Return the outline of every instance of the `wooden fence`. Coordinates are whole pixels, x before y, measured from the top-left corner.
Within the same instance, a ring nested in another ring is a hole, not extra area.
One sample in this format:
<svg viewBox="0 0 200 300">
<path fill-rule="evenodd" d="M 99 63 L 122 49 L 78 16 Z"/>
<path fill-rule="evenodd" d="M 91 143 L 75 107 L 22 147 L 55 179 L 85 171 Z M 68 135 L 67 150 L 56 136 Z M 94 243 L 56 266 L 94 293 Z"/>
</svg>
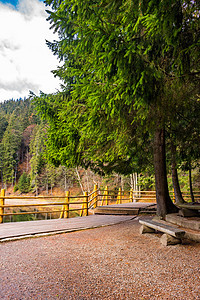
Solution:
<svg viewBox="0 0 200 300">
<path fill-rule="evenodd" d="M 130 202 L 156 202 L 156 191 L 122 191 L 120 187 L 118 191 L 114 190 L 109 190 L 107 186 L 105 189 L 99 189 L 95 184 L 94 189 L 91 193 L 85 192 L 84 195 L 72 196 L 68 190 L 64 196 L 37 196 L 39 197 L 31 196 L 6 196 L 4 188 L 1 190 L 0 201 L 0 223 L 7 221 L 11 221 L 15 216 L 32 215 L 36 219 L 38 214 L 41 218 L 46 219 L 53 217 L 56 218 L 68 218 L 74 216 L 87 216 L 93 211 L 91 210 L 99 206 L 105 205 L 120 204 Z M 190 201 L 190 194 L 184 191 L 183 195 L 186 201 Z M 200 192 L 194 192 L 196 202 L 200 199 Z M 172 191 L 171 194 L 172 199 L 174 200 L 174 195 Z"/>
</svg>

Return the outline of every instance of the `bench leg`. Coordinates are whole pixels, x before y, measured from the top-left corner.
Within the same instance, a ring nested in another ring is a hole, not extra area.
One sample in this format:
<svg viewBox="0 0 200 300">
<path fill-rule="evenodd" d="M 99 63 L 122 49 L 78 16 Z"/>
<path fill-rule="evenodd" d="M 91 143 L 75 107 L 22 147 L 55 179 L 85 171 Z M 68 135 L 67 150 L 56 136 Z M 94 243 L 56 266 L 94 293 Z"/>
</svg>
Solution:
<svg viewBox="0 0 200 300">
<path fill-rule="evenodd" d="M 149 233 L 155 233 L 155 230 L 152 228 L 148 227 L 144 225 L 141 225 L 140 230 L 140 234 Z"/>
<path fill-rule="evenodd" d="M 182 240 L 181 242 L 181 239 L 179 239 L 167 234 L 163 234 L 160 239 L 160 240 L 162 244 L 162 245 L 166 246 L 171 245 L 181 244 Z"/>
</svg>

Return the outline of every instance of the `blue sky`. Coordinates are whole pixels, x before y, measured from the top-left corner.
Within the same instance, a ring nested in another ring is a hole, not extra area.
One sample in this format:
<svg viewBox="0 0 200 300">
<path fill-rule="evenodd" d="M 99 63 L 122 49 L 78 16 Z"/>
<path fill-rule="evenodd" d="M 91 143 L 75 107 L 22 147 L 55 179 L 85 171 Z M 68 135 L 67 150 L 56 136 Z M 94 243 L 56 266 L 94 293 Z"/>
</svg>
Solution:
<svg viewBox="0 0 200 300">
<path fill-rule="evenodd" d="M 15 6 L 17 5 L 18 1 L 19 0 L 0 0 L 0 2 L 5 3 L 9 3 Z"/>
<path fill-rule="evenodd" d="M 40 90 L 46 93 L 52 93 L 57 91 L 60 87 L 60 83 L 58 79 L 54 77 L 51 71 L 57 68 L 59 62 L 46 45 L 46 40 L 52 41 L 57 39 L 57 36 L 49 29 L 50 25 L 46 20 L 47 17 L 46 8 L 43 1 L 37 0 L 0 0 L 0 85 L 0 102 L 11 99 L 23 98 L 28 96 L 30 90 L 38 95 Z"/>
<path fill-rule="evenodd" d="M 12 4 L 13 6 L 17 6 L 17 5 L 19 1 L 20 0 L 0 0 L 0 2 L 4 3 L 5 4 Z M 44 2 L 42 0 L 39 1 Z"/>
</svg>

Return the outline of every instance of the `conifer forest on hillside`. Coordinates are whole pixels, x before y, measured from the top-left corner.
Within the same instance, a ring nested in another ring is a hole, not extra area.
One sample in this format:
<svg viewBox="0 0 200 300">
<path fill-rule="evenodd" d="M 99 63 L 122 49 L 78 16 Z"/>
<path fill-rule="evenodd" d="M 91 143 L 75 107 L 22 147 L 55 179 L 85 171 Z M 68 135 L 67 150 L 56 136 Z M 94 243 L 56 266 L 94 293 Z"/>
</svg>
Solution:
<svg viewBox="0 0 200 300">
<path fill-rule="evenodd" d="M 91 191 L 94 184 L 104 185 L 108 185 L 114 188 L 122 187 L 122 189 L 129 189 L 134 187 L 135 176 L 137 176 L 137 182 L 143 190 L 155 190 L 155 182 L 153 172 L 153 167 L 151 164 L 145 169 L 144 173 L 136 173 L 125 175 L 119 173 L 109 174 L 97 174 L 90 169 L 78 168 L 69 168 L 63 165 L 56 167 L 48 162 L 46 151 L 47 127 L 47 123 L 41 120 L 36 111 L 34 105 L 30 99 L 21 99 L 17 100 L 9 100 L 0 104 L 0 170 L 1 188 L 7 188 L 10 192 L 23 193 L 32 193 L 36 195 L 42 193 L 46 195 L 56 193 L 62 193 L 67 190 L 71 190 L 82 194 L 84 190 Z M 189 176 L 183 165 L 179 170 L 180 176 L 179 180 L 183 189 L 189 191 Z M 200 187 L 200 177 L 198 165 L 195 161 L 193 163 L 195 167 L 193 173 L 193 189 L 197 191 Z M 169 185 L 172 191 L 171 170 L 169 166 L 169 173 L 168 175 Z"/>
<path fill-rule="evenodd" d="M 51 195 L 56 193 L 62 193 L 67 190 L 71 190 L 75 193 L 83 193 L 83 191 L 91 191 L 94 184 L 115 186 L 130 189 L 133 180 L 130 178 L 122 178 L 122 175 L 118 174 L 107 176 L 102 176 L 93 172 L 89 169 L 77 168 L 70 168 L 60 165 L 56 167 L 48 163 L 46 153 L 47 123 L 43 122 L 38 115 L 30 99 L 20 99 L 18 100 L 9 100 L 0 104 L 0 186 L 9 190 L 9 192 L 24 193 L 32 193 L 36 195 L 42 193 L 47 195 Z M 153 181 L 149 177 L 149 182 L 145 183 L 149 188 L 153 185 Z"/>
</svg>

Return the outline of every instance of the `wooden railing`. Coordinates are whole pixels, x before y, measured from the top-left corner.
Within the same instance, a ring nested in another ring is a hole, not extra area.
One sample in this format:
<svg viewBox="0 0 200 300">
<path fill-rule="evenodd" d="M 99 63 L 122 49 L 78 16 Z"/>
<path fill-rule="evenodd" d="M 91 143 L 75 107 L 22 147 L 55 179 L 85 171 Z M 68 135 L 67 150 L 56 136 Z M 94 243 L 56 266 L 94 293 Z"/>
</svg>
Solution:
<svg viewBox="0 0 200 300">
<path fill-rule="evenodd" d="M 107 186 L 103 189 L 99 189 L 95 184 L 93 192 L 89 194 L 85 191 L 84 195 L 76 196 L 71 196 L 68 190 L 64 196 L 37 196 L 39 197 L 31 196 L 7 196 L 4 189 L 1 190 L 0 201 L 0 223 L 7 221 L 14 221 L 11 219 L 16 216 L 31 215 L 35 217 L 38 215 L 43 218 L 48 219 L 53 215 L 54 218 L 67 218 L 75 216 L 87 216 L 91 213 L 93 208 L 104 205 L 120 204 L 130 202 L 156 202 L 156 191 L 122 191 L 120 187 L 118 191 L 114 190 L 109 190 Z M 191 200 L 189 192 L 183 192 L 183 194 L 185 201 Z M 196 202 L 200 200 L 200 192 L 194 192 Z M 172 198 L 174 201 L 174 193 L 170 192 Z M 19 204 L 15 203 L 21 201 Z"/>
<path fill-rule="evenodd" d="M 90 213 L 92 209 L 98 206 L 103 205 L 118 204 L 126 202 L 132 202 L 137 201 L 137 198 L 142 196 L 138 192 L 128 191 L 130 192 L 125 192 L 120 189 L 120 187 L 118 191 L 114 190 L 108 190 L 108 186 L 104 189 L 99 189 L 95 184 L 93 192 L 89 194 L 85 191 L 84 195 L 74 196 L 70 195 L 68 190 L 64 196 L 37 196 L 39 197 L 31 196 L 7 196 L 4 189 L 1 190 L 0 201 L 0 223 L 3 223 L 5 221 L 13 221 L 16 216 L 26 216 L 30 215 L 35 217 L 39 214 L 41 219 L 41 217 L 46 219 L 51 218 L 52 214 L 54 218 L 67 218 L 75 216 L 86 216 Z"/>
</svg>

